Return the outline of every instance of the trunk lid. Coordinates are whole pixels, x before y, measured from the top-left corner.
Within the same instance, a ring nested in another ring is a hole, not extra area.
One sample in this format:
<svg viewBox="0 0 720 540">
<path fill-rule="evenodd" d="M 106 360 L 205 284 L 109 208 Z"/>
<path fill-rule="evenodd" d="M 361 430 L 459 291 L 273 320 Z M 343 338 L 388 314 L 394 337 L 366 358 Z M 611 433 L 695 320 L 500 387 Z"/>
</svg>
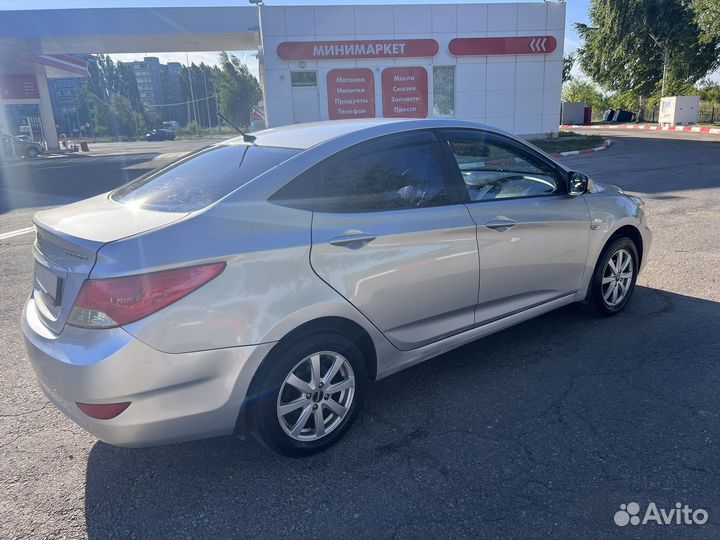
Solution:
<svg viewBox="0 0 720 540">
<path fill-rule="evenodd" d="M 98 252 L 105 244 L 142 233 L 171 223 L 184 217 L 188 213 L 159 212 L 129 207 L 114 203 L 104 194 L 81 202 L 37 213 L 33 219 L 37 232 L 36 241 L 33 247 L 34 265 L 34 276 L 33 295 L 36 307 L 43 323 L 56 334 L 61 332 L 69 315 L 82 283 L 88 278 L 94 266 Z"/>
</svg>

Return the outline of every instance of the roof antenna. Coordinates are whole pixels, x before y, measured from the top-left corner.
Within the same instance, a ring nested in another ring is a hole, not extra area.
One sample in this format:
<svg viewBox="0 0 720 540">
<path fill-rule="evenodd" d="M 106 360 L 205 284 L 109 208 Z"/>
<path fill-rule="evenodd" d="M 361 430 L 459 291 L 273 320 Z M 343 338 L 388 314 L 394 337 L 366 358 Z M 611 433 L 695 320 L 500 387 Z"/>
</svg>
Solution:
<svg viewBox="0 0 720 540">
<path fill-rule="evenodd" d="M 244 142 L 251 143 L 256 140 L 256 136 L 246 133 L 233 124 L 232 122 L 223 115 L 217 111 L 217 116 L 229 125 L 239 133 L 240 133 L 242 137 Z"/>
</svg>

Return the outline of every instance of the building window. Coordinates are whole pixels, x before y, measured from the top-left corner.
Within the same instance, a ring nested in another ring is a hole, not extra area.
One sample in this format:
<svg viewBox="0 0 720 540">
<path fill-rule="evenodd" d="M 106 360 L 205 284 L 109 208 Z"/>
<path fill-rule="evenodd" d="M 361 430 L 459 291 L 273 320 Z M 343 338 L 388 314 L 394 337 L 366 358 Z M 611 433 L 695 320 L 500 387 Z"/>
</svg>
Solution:
<svg viewBox="0 0 720 540">
<path fill-rule="evenodd" d="M 433 69 L 433 116 L 454 116 L 455 112 L 455 66 L 435 66 Z"/>
<path fill-rule="evenodd" d="M 300 71 L 298 72 L 291 72 L 291 83 L 293 87 L 313 87 L 317 86 L 317 71 Z"/>
</svg>

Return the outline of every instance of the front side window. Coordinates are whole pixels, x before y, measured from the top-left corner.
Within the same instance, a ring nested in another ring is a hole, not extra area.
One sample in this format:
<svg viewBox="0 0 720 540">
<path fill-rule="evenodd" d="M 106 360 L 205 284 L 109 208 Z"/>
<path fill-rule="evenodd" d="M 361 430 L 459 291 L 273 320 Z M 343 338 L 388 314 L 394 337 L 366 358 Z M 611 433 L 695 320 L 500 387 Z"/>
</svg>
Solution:
<svg viewBox="0 0 720 540">
<path fill-rule="evenodd" d="M 415 208 L 443 205 L 449 202 L 441 151 L 434 135 L 426 131 L 385 137 L 355 147 L 336 156 L 320 167 L 317 190 L 319 208 L 327 212 L 366 212 Z"/>
<path fill-rule="evenodd" d="M 118 203 L 152 210 L 172 212 L 191 212 L 210 205 L 249 181 L 300 152 L 296 149 L 241 145 L 222 145 L 201 151 L 195 155 L 174 165 L 138 179 L 118 189 L 111 194 L 111 199 Z"/>
<path fill-rule="evenodd" d="M 515 145 L 505 138 L 483 132 L 472 132 L 459 130 L 444 133 L 457 163 L 471 201 L 480 201 L 511 198 L 551 195 L 558 192 L 559 180 L 556 171 L 539 159 Z"/>
</svg>

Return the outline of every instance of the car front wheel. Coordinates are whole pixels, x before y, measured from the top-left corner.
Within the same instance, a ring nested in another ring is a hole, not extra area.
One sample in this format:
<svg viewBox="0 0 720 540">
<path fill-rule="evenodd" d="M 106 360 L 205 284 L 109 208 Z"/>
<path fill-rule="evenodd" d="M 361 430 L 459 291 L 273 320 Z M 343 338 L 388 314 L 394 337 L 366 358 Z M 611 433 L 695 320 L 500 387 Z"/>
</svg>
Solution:
<svg viewBox="0 0 720 540">
<path fill-rule="evenodd" d="M 639 266 L 639 258 L 636 246 L 632 240 L 626 237 L 619 237 L 609 244 L 602 253 L 595 271 L 591 288 L 591 302 L 598 313 L 605 316 L 615 315 L 625 308 L 631 297 L 635 287 Z"/>
<path fill-rule="evenodd" d="M 31 147 L 26 150 L 25 156 L 29 158 L 33 159 L 38 157 L 39 153 L 39 152 L 36 148 L 32 147 Z"/>
<path fill-rule="evenodd" d="M 285 455 L 294 456 L 308 455 L 324 450 L 339 440 L 350 427 L 360 413 L 368 383 L 366 364 L 361 352 L 348 337 L 334 332 L 323 332 L 283 346 L 267 360 L 268 364 L 261 374 L 261 388 L 258 401 L 251 406 L 251 428 L 255 436 L 268 447 Z"/>
</svg>

